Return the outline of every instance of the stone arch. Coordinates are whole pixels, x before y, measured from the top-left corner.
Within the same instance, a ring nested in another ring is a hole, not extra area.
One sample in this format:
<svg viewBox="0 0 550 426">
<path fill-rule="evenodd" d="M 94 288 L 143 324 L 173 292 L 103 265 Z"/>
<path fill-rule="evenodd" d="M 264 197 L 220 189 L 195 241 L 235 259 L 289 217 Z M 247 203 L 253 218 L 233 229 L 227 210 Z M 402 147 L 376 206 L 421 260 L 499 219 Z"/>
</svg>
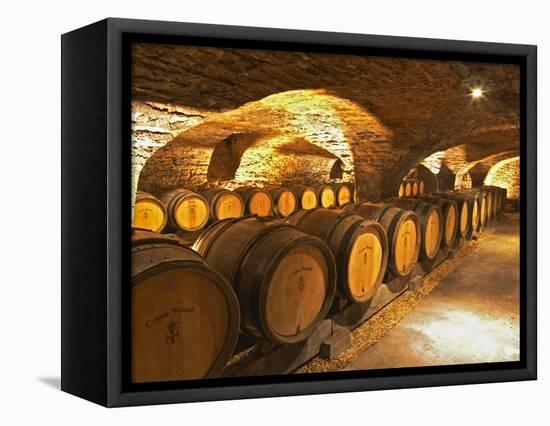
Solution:
<svg viewBox="0 0 550 426">
<path fill-rule="evenodd" d="M 190 144 L 197 143 L 197 152 L 187 152 L 194 156 L 192 167 L 185 165 L 179 152 L 166 152 L 163 161 L 174 169 L 167 172 L 181 181 L 199 184 L 201 175 L 205 183 L 212 144 L 217 144 L 232 133 L 257 131 L 262 135 L 277 132 L 301 137 L 342 159 L 344 180 L 356 181 L 360 198 L 374 199 L 392 195 L 402 176 L 430 154 L 461 144 L 468 146 L 466 162 L 472 162 L 470 153 L 492 144 L 502 152 L 518 145 L 517 129 L 519 121 L 520 69 L 516 64 L 499 64 L 382 57 L 363 55 L 328 55 L 317 52 L 265 51 L 258 49 L 220 48 L 205 46 L 179 46 L 139 43 L 133 46 L 133 62 L 132 97 L 135 104 L 151 106 L 152 102 L 162 108 L 171 103 L 182 109 L 176 120 L 150 120 L 151 141 L 160 142 L 159 129 L 173 135 L 176 123 L 185 124 L 198 121 L 229 128 L 228 133 L 214 137 L 207 141 L 189 140 Z M 476 103 L 468 94 L 469 87 L 482 82 L 488 96 Z M 143 187 L 156 185 L 152 176 L 148 176 L 147 165 L 142 175 Z M 160 172 L 159 185 L 173 185 Z M 439 167 L 457 173 L 449 163 Z"/>
<path fill-rule="evenodd" d="M 155 151 L 145 163 L 138 182 L 139 189 L 153 193 L 176 187 L 198 188 L 222 183 L 228 186 L 251 182 L 258 184 L 277 184 L 295 179 L 290 174 L 277 172 L 277 167 L 289 169 L 284 163 L 292 163 L 299 157 L 315 177 L 324 181 L 332 179 L 348 182 L 356 182 L 356 169 L 360 169 L 362 187 L 378 187 L 381 183 L 379 175 L 390 163 L 394 164 L 399 157 L 391 150 L 390 131 L 382 125 L 378 119 L 360 106 L 323 90 L 294 90 L 276 94 L 244 105 L 234 110 L 211 115 L 208 119 L 186 130 Z M 341 172 L 336 176 L 335 160 Z M 260 177 L 256 170 L 264 170 Z"/>
<path fill-rule="evenodd" d="M 492 185 L 502 187 L 507 189 L 507 199 L 520 199 L 520 156 L 515 156 L 510 158 L 504 159 L 493 165 L 487 174 L 484 181 L 485 185 Z"/>
<path fill-rule="evenodd" d="M 456 174 L 455 183 L 455 188 L 462 188 L 466 187 L 462 184 L 462 180 L 467 176 L 468 184 L 471 187 L 479 187 L 483 185 L 486 176 L 490 168 L 502 160 L 517 156 L 519 152 L 516 150 L 509 150 L 511 151 L 500 152 L 496 154 L 489 155 L 483 158 L 473 161 L 465 163 L 458 171 Z"/>
<path fill-rule="evenodd" d="M 455 182 L 455 189 L 472 189 L 473 185 L 472 184 L 472 180 L 470 174 L 467 172 L 462 175 L 460 180 L 457 185 L 457 182 Z"/>
<path fill-rule="evenodd" d="M 418 179 L 424 181 L 424 193 L 431 193 L 439 191 L 439 186 L 437 176 L 427 167 L 423 164 L 419 164 L 409 170 L 409 172 L 402 179 Z"/>
<path fill-rule="evenodd" d="M 424 181 L 425 193 L 431 193 L 439 191 L 439 186 L 437 176 L 433 173 L 427 167 L 420 163 L 416 168 L 416 178 Z"/>
<path fill-rule="evenodd" d="M 489 156 L 512 150 L 517 150 L 519 145 L 519 125 L 512 122 L 502 124 L 470 128 L 466 127 L 450 137 L 434 141 L 427 140 L 424 144 L 420 144 L 410 151 L 400 159 L 398 171 L 393 170 L 388 172 L 385 181 L 392 184 L 391 191 L 398 183 L 402 177 L 412 168 L 419 164 L 426 166 L 429 170 L 437 176 L 438 183 L 444 182 L 439 189 L 453 189 L 455 185 L 455 178 L 464 166 Z M 452 174 L 452 184 L 448 187 L 449 179 Z"/>
<path fill-rule="evenodd" d="M 332 153 L 314 144 L 303 138 L 290 135 L 269 135 L 259 139 L 244 152 L 233 182 L 227 182 L 225 186 L 252 185 L 259 186 L 276 185 L 311 184 L 328 181 L 334 164 L 338 162 L 343 163 L 341 159 L 337 157 Z"/>
<path fill-rule="evenodd" d="M 225 181 L 235 179 L 235 175 L 240 165 L 242 155 L 254 142 L 259 136 L 255 134 L 245 133 L 237 133 L 229 136 L 217 144 L 212 152 L 207 172 L 207 181 L 214 182 Z"/>
</svg>

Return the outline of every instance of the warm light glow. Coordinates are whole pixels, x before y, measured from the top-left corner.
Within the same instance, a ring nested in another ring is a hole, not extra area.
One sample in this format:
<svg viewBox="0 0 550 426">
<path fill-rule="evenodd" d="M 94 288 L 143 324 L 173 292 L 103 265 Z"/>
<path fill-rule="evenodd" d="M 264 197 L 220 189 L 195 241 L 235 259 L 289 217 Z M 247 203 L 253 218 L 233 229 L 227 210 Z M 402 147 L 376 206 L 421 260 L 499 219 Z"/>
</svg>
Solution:
<svg viewBox="0 0 550 426">
<path fill-rule="evenodd" d="M 421 163 L 423 165 L 429 169 L 433 174 L 438 174 L 440 170 L 444 160 L 445 156 L 445 151 L 438 151 L 425 158 Z"/>
<path fill-rule="evenodd" d="M 484 180 L 484 185 L 489 185 L 496 186 L 507 189 L 507 198 L 519 198 L 519 172 L 520 164 L 519 157 L 517 156 L 499 162 L 492 167 L 487 174 Z M 514 169 L 517 173 L 511 173 Z"/>
<path fill-rule="evenodd" d="M 373 115 L 356 103 L 319 89 L 306 89 L 277 93 L 256 101 L 249 102 L 236 109 L 216 115 L 208 122 L 203 123 L 204 135 L 209 135 L 208 126 L 216 125 L 223 129 L 238 128 L 239 132 L 249 131 L 259 135 L 254 143 L 244 151 L 235 174 L 235 185 L 261 185 L 275 182 L 307 179 L 320 182 L 330 179 L 329 173 L 336 159 L 341 160 L 342 181 L 354 181 L 354 154 L 352 146 L 360 150 L 368 137 L 384 140 L 389 139 L 390 133 Z M 222 186 L 229 187 L 233 182 L 224 181 Z M 197 138 L 195 133 L 193 145 L 197 145 Z M 303 168 L 303 164 L 308 164 L 308 169 Z"/>
<path fill-rule="evenodd" d="M 438 174 L 444 163 L 455 175 L 460 170 L 462 166 L 466 161 L 466 144 L 462 144 L 450 148 L 444 151 L 438 151 L 425 158 L 421 163 L 433 173 Z"/>
<path fill-rule="evenodd" d="M 477 310 L 472 307 L 456 305 L 455 308 L 442 310 L 440 314 L 429 321 L 408 323 L 408 328 L 413 332 L 420 333 L 424 338 L 417 339 L 419 343 L 416 350 L 419 354 L 426 351 L 425 339 L 429 341 L 429 354 L 438 359 L 441 354 L 448 354 L 450 350 L 453 354 L 452 359 L 445 361 L 450 364 L 478 362 L 515 361 L 519 360 L 519 324 L 514 318 L 493 313 L 489 316 L 482 310 Z"/>
<path fill-rule="evenodd" d="M 471 95 L 474 99 L 479 98 L 480 98 L 483 96 L 484 92 L 481 87 L 479 87 L 471 89 Z"/>
</svg>

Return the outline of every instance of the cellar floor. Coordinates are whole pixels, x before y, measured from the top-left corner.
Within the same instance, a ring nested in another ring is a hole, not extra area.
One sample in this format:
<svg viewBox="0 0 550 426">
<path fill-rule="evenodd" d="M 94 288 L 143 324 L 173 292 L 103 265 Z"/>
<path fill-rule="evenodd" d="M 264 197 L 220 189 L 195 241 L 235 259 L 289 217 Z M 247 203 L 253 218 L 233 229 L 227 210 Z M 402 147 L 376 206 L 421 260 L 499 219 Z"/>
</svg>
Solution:
<svg viewBox="0 0 550 426">
<path fill-rule="evenodd" d="M 507 215 L 495 226 L 495 232 L 480 241 L 475 250 L 463 258 L 458 267 L 442 279 L 435 289 L 411 312 L 379 341 L 357 357 L 347 366 L 346 370 L 389 368 L 433 365 L 460 364 L 505 361 L 515 361 L 519 359 L 519 215 Z"/>
</svg>

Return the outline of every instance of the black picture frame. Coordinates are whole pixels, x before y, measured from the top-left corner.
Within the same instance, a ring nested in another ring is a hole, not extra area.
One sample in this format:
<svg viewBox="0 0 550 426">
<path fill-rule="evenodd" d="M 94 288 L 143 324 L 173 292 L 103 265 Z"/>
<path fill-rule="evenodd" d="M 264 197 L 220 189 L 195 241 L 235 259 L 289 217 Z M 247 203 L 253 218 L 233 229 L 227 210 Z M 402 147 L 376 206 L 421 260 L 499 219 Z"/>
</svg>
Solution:
<svg viewBox="0 0 550 426">
<path fill-rule="evenodd" d="M 62 390 L 108 407 L 121 406 L 390 389 L 526 380 L 536 379 L 537 217 L 536 175 L 537 129 L 537 46 L 524 45 L 397 37 L 168 22 L 110 18 L 62 35 L 62 382 Z M 261 47 L 265 49 L 296 48 L 405 57 L 519 63 L 521 68 L 520 149 L 521 173 L 521 222 L 520 361 L 513 362 L 364 371 L 189 381 L 156 386 L 130 385 L 128 378 L 128 307 L 130 255 L 130 151 L 129 142 L 130 98 L 128 44 L 133 41 L 176 42 L 183 39 L 199 43 Z"/>
</svg>

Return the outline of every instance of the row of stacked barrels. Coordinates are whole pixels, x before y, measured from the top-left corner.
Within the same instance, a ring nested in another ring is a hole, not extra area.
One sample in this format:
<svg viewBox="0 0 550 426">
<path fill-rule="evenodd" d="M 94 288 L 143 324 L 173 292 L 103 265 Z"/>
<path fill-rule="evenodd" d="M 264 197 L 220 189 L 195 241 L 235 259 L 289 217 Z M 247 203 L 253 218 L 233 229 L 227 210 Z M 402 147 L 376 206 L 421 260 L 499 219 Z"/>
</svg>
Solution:
<svg viewBox="0 0 550 426">
<path fill-rule="evenodd" d="M 208 224 L 228 218 L 238 218 L 247 215 L 256 215 L 260 217 L 275 216 L 285 218 L 298 209 L 309 210 L 319 207 L 330 208 L 343 206 L 352 202 L 355 193 L 353 187 L 347 184 L 342 184 L 335 186 L 325 184 L 314 187 L 306 186 L 257 188 L 253 187 L 239 187 L 232 191 L 224 188 L 215 188 L 200 192 L 195 192 L 185 189 L 176 189 L 160 193 L 157 197 L 149 193 L 139 192 L 136 195 L 134 211 L 134 227 L 159 233 L 165 230 L 173 232 L 177 231 L 190 232 L 201 230 Z"/>
<path fill-rule="evenodd" d="M 305 340 L 328 314 L 337 295 L 351 303 L 368 303 L 382 284 L 409 278 L 418 261 L 429 269 L 441 247 L 453 247 L 482 231 L 484 225 L 502 212 L 506 195 L 500 188 L 488 187 L 479 190 L 426 194 L 416 198 L 392 198 L 383 202 L 345 203 L 341 206 L 300 208 L 281 216 L 252 214 L 248 216 L 220 218 L 211 212 L 206 220 L 216 218 L 189 247 L 176 236 L 135 229 L 132 234 L 132 381 L 151 382 L 218 377 L 232 356 L 240 332 L 277 344 L 291 344 Z M 167 212 L 174 208 L 172 195 L 151 200 L 168 201 Z M 216 193 L 199 195 L 216 207 Z M 179 225 L 177 213 L 169 215 L 170 226 Z M 242 200 L 248 199 L 243 191 Z"/>
<path fill-rule="evenodd" d="M 405 179 L 400 183 L 398 191 L 398 197 L 408 197 L 420 195 L 424 194 L 425 190 L 425 184 L 423 180 L 414 178 Z"/>
</svg>

